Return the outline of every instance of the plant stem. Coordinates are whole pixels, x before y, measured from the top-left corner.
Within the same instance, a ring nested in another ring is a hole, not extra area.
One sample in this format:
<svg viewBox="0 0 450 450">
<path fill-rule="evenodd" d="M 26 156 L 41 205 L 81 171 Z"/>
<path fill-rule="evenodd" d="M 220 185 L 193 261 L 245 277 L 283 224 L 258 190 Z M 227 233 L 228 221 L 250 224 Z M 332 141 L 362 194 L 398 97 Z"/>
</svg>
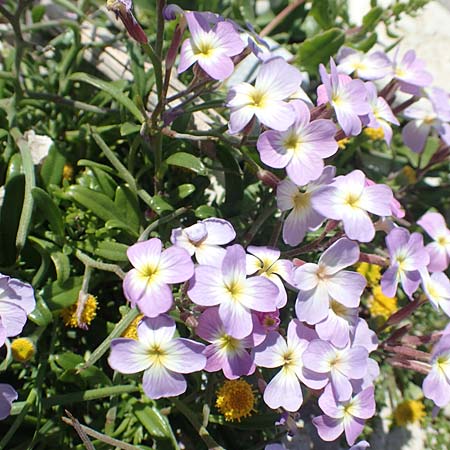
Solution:
<svg viewBox="0 0 450 450">
<path fill-rule="evenodd" d="M 258 34 L 262 37 L 269 35 L 283 20 L 284 20 L 298 7 L 303 4 L 305 0 L 297 0 L 287 6 Z"/>
</svg>

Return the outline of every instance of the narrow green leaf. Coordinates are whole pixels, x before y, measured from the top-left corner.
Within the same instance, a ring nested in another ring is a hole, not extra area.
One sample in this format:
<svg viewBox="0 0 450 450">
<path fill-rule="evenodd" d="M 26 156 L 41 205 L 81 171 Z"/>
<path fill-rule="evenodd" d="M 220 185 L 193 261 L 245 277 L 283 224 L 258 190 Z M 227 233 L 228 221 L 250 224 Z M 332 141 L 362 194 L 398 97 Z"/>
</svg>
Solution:
<svg viewBox="0 0 450 450">
<path fill-rule="evenodd" d="M 312 71 L 317 71 L 317 66 L 321 63 L 327 63 L 330 56 L 334 55 L 345 42 L 345 32 L 337 28 L 332 28 L 306 40 L 297 46 L 296 61 L 302 68 Z"/>
<path fill-rule="evenodd" d="M 42 166 L 40 172 L 41 177 L 46 187 L 52 184 L 55 185 L 60 185 L 62 179 L 64 167 L 66 163 L 66 158 L 62 152 L 55 146 L 52 146 L 47 157 L 46 157 Z"/>
<path fill-rule="evenodd" d="M 32 190 L 32 194 L 36 205 L 39 210 L 43 213 L 44 217 L 49 221 L 50 227 L 53 231 L 59 238 L 61 244 L 64 240 L 64 225 L 62 216 L 61 212 L 58 207 L 48 193 L 42 189 L 38 187 L 34 187 Z"/>
<path fill-rule="evenodd" d="M 334 25 L 336 17 L 336 4 L 335 0 L 313 0 L 311 9 L 309 14 L 313 16 L 317 23 L 324 29 L 330 28 Z"/>
<path fill-rule="evenodd" d="M 51 310 L 64 308 L 74 304 L 77 300 L 82 285 L 83 277 L 70 277 L 62 287 L 57 281 L 56 281 L 44 287 L 41 293 L 42 296 Z"/>
<path fill-rule="evenodd" d="M 40 298 L 38 298 L 36 304 L 36 308 L 28 315 L 29 319 L 37 325 L 41 327 L 45 327 L 52 322 L 53 318 L 52 314 L 45 302 Z"/>
<path fill-rule="evenodd" d="M 73 81 L 79 81 L 87 83 L 107 93 L 126 108 L 140 123 L 144 122 L 145 118 L 142 112 L 137 107 L 129 97 L 128 95 L 124 93 L 111 83 L 100 79 L 88 74 L 82 72 L 78 72 L 71 75 L 69 79 Z"/>
<path fill-rule="evenodd" d="M 127 220 L 127 222 L 131 228 L 137 232 L 139 232 L 140 224 L 141 220 L 141 216 L 139 204 L 137 197 L 127 186 L 118 186 L 116 190 L 115 195 L 114 202 L 118 211 L 120 211 Z"/>
<path fill-rule="evenodd" d="M 373 31 L 378 24 L 382 18 L 384 10 L 380 7 L 374 7 L 365 15 L 364 16 L 362 22 L 363 30 L 364 32 L 368 32 Z"/>
<path fill-rule="evenodd" d="M 145 405 L 141 403 L 136 403 L 133 408 L 134 413 L 140 422 L 149 433 L 153 437 L 170 439 L 171 435 L 171 429 L 169 424 L 167 418 L 162 415 L 156 408 Z"/>
<path fill-rule="evenodd" d="M 205 166 L 199 158 L 189 153 L 183 152 L 177 152 L 167 158 L 166 161 L 167 164 L 185 168 L 194 172 L 200 175 L 206 175 L 207 173 Z"/>
<path fill-rule="evenodd" d="M 79 204 L 92 212 L 106 222 L 109 220 L 113 220 L 118 224 L 120 224 L 122 229 L 130 234 L 134 237 L 138 237 L 138 233 L 130 227 L 127 223 L 123 221 L 124 217 L 122 213 L 116 207 L 113 201 L 108 196 L 104 194 L 79 185 L 71 185 L 66 192 L 67 196 Z"/>
</svg>

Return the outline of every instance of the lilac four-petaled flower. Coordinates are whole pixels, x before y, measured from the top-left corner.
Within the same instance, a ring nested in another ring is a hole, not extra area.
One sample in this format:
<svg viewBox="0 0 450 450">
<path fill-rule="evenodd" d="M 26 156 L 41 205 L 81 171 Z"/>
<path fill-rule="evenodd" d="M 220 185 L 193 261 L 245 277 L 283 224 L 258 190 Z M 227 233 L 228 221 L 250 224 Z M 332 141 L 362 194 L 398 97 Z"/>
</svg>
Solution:
<svg viewBox="0 0 450 450">
<path fill-rule="evenodd" d="M 13 387 L 7 384 L 0 383 L 0 420 L 6 419 L 10 415 L 12 402 L 18 399 L 18 394 Z"/>
<path fill-rule="evenodd" d="M 244 338 L 252 333 L 253 328 L 252 311 L 269 312 L 276 310 L 276 304 L 279 293 L 278 287 L 266 277 L 258 276 L 247 278 L 246 273 L 246 253 L 242 246 L 237 244 L 227 247 L 225 256 L 220 267 L 202 265 L 196 266 L 194 276 L 191 280 L 188 294 L 191 300 L 198 305 L 207 306 L 219 305 L 219 315 L 224 324 L 226 332 L 233 337 L 239 339 Z"/>
<path fill-rule="evenodd" d="M 109 364 L 113 369 L 125 374 L 132 374 L 144 371 L 143 388 L 146 395 L 152 399 L 177 396 L 185 392 L 187 384 L 183 374 L 204 370 L 207 358 L 203 355 L 204 345 L 188 339 L 174 337 L 176 329 L 174 320 L 166 315 L 161 315 L 155 318 L 143 318 L 137 328 L 138 340 L 125 338 L 113 339 L 111 343 L 111 353 L 108 360 Z"/>
<path fill-rule="evenodd" d="M 232 23 L 225 21 L 218 21 L 212 29 L 210 24 L 203 14 L 195 12 L 188 12 L 184 14 L 191 34 L 191 38 L 184 41 L 181 50 L 178 71 L 180 74 L 196 63 L 212 78 L 218 80 L 223 80 L 229 77 L 234 71 L 234 64 L 231 58 L 241 53 L 245 47 L 245 45 Z"/>
</svg>

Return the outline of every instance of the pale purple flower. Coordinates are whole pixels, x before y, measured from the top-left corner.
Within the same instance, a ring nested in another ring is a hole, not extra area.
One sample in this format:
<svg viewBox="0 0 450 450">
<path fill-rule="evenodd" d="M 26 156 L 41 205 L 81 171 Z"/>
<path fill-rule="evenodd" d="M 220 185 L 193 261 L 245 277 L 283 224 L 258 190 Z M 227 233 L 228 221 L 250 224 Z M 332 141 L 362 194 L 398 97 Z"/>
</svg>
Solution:
<svg viewBox="0 0 450 450">
<path fill-rule="evenodd" d="M 387 185 L 381 184 L 367 186 L 366 178 L 363 172 L 359 170 L 354 170 L 348 174 L 337 177 L 331 185 L 323 188 L 315 194 L 312 200 L 313 207 L 321 214 L 326 217 L 336 220 L 342 220 L 345 232 L 348 238 L 364 242 L 371 242 L 375 235 L 375 229 L 368 212 L 380 216 L 387 216 L 391 215 L 391 204 L 393 197 L 392 191 Z"/>
<path fill-rule="evenodd" d="M 431 370 L 424 380 L 422 387 L 425 397 L 431 399 L 438 407 L 442 408 L 450 403 L 450 334 L 444 334 L 435 346 L 432 353 L 431 364 Z"/>
<path fill-rule="evenodd" d="M 206 341 L 210 343 L 205 349 L 203 353 L 207 358 L 207 362 L 204 370 L 211 372 L 222 370 L 226 378 L 231 379 L 235 379 L 245 375 L 251 375 L 255 369 L 254 361 L 247 349 L 254 347 L 263 341 L 266 336 L 262 331 L 260 334 L 253 333 L 242 339 L 238 339 L 231 336 L 227 333 L 218 312 L 218 307 L 212 307 L 204 311 L 198 319 L 198 325 L 196 329 L 196 334 Z M 254 328 L 261 328 L 257 318 L 254 318 Z"/>
<path fill-rule="evenodd" d="M 337 152 L 338 146 L 334 136 L 337 128 L 331 120 L 320 119 L 310 122 L 310 112 L 305 103 L 300 100 L 290 102 L 295 111 L 296 121 L 286 130 L 281 132 L 272 130 L 266 131 L 259 136 L 257 146 L 262 161 L 270 167 L 279 168 L 285 168 L 288 175 L 293 182 L 301 186 L 320 177 L 324 167 L 323 159 L 333 155 Z"/>
<path fill-rule="evenodd" d="M 308 184 L 305 188 L 300 190 L 297 185 L 288 179 L 281 181 L 277 187 L 277 206 L 282 211 L 287 211 L 292 210 L 287 216 L 283 224 L 283 241 L 290 246 L 297 246 L 303 239 L 308 231 L 313 231 L 319 228 L 325 219 L 325 216 L 319 213 L 314 207 L 312 200 L 321 187 L 329 185 L 332 181 L 335 173 L 335 167 L 331 166 L 326 166 L 321 176 L 316 180 Z"/>
<path fill-rule="evenodd" d="M 264 126 L 280 131 L 284 131 L 294 122 L 295 118 L 293 107 L 285 101 L 299 89 L 303 77 L 297 69 L 290 65 L 282 58 L 277 57 L 268 60 L 262 64 L 256 78 L 254 86 L 245 82 L 237 84 L 230 89 L 227 105 L 230 109 L 229 133 L 233 134 L 240 133 L 255 115 Z"/>
<path fill-rule="evenodd" d="M 392 63 L 386 54 L 381 51 L 377 51 L 370 53 L 364 53 L 348 47 L 341 47 L 337 57 L 339 63 L 337 66 L 338 71 L 345 74 L 350 75 L 354 73 L 355 76 L 364 80 L 375 80 L 383 78 L 386 76 L 392 76 Z"/>
<path fill-rule="evenodd" d="M 199 264 L 220 266 L 222 260 L 225 255 L 225 249 L 221 247 L 235 239 L 236 235 L 235 231 L 231 223 L 226 220 L 217 218 L 208 218 L 184 229 L 180 228 L 173 229 L 171 235 L 171 241 L 175 246 L 183 248 L 188 252 L 190 256 L 195 255 L 196 259 Z"/>
<path fill-rule="evenodd" d="M 423 289 L 432 306 L 435 310 L 439 310 L 440 306 L 446 315 L 450 317 L 450 281 L 445 273 L 441 272 L 435 272 L 430 275 L 427 269 L 423 268 L 420 271 Z"/>
<path fill-rule="evenodd" d="M 335 112 L 338 123 L 342 128 L 346 135 L 357 135 L 361 132 L 362 126 L 360 116 L 370 113 L 370 107 L 366 99 L 367 93 L 363 81 L 359 80 L 352 80 L 349 76 L 338 73 L 334 60 L 330 57 L 330 74 L 327 73 L 323 64 L 319 65 L 319 70 L 321 78 L 323 84 L 317 88 L 318 105 L 330 103 Z"/>
<path fill-rule="evenodd" d="M 143 380 L 143 389 L 148 398 L 155 399 L 180 395 L 186 391 L 187 385 L 186 381 L 182 374 L 191 373 L 205 369 L 206 358 L 203 354 L 204 345 L 188 339 L 180 338 L 174 338 L 176 328 L 174 320 L 166 315 L 161 315 L 154 318 L 143 318 L 137 328 L 138 340 L 125 338 L 113 339 L 111 343 L 111 353 L 108 359 L 109 365 L 115 370 L 124 374 L 132 374 L 144 371 Z"/>
<path fill-rule="evenodd" d="M 390 204 L 391 210 L 391 215 L 397 218 L 403 218 L 405 215 L 405 211 L 399 201 L 393 196 Z M 394 226 L 392 220 L 389 225 L 385 223 L 383 224 L 378 224 L 381 230 L 382 229 L 387 229 L 389 230 L 385 232 L 389 232 Z M 366 186 L 372 186 L 377 184 L 372 180 L 368 178 L 366 178 L 365 183 Z M 386 219 L 383 217 L 380 220 Z M 376 230 L 378 230 L 377 227 Z"/>
<path fill-rule="evenodd" d="M 144 242 L 139 242 L 128 248 L 127 255 L 134 268 L 127 273 L 123 283 L 123 288 L 125 296 L 133 306 L 137 305 L 142 313 L 148 317 L 155 317 L 166 312 L 171 308 L 173 301 L 172 291 L 169 284 L 184 282 L 192 277 L 194 270 L 194 265 L 188 253 L 185 249 L 174 246 L 163 251 L 161 240 L 156 237 Z"/>
<path fill-rule="evenodd" d="M 366 279 L 357 272 L 342 270 L 358 261 L 360 252 L 358 244 L 345 238 L 341 238 L 322 253 L 317 264 L 313 263 L 306 263 L 294 270 L 294 284 L 299 290 L 295 307 L 297 317 L 301 320 L 313 325 L 326 319 L 330 312 L 330 303 L 333 299 L 348 308 L 358 308 L 360 301 L 360 297 L 366 285 Z M 341 323 L 335 326 L 345 326 Z M 347 336 L 345 345 L 348 341 L 348 331 Z"/>
<path fill-rule="evenodd" d="M 350 342 L 350 334 L 355 327 L 358 320 L 359 307 L 355 307 L 351 308 L 347 307 L 332 298 L 329 303 L 328 316 L 323 320 L 317 323 L 315 326 L 316 331 L 320 339 L 328 341 L 337 347 L 344 347 Z M 301 309 L 301 305 L 299 305 L 299 309 Z"/>
<path fill-rule="evenodd" d="M 368 364 L 368 352 L 365 347 L 356 345 L 352 346 L 348 345 L 342 348 L 336 347 L 329 342 L 317 339 L 310 342 L 303 354 L 303 363 L 305 368 L 314 373 L 328 378 L 332 388 L 333 393 L 337 400 L 342 401 L 350 400 L 353 390 L 351 380 L 357 380 L 362 379 L 366 375 Z"/>
<path fill-rule="evenodd" d="M 428 86 L 432 83 L 433 77 L 425 69 L 425 62 L 417 57 L 414 50 L 408 50 L 399 61 L 398 52 L 395 54 L 393 63 L 394 73 L 394 78 L 397 80 L 402 91 L 413 95 L 417 95 L 420 93 L 420 89 Z"/>
<path fill-rule="evenodd" d="M 252 311 L 270 312 L 276 310 L 276 303 L 279 293 L 278 287 L 266 277 L 260 276 L 246 278 L 246 253 L 242 246 L 238 244 L 227 247 L 225 256 L 220 267 L 200 265 L 195 268 L 195 274 L 190 283 L 188 294 L 191 300 L 198 305 L 207 306 L 219 305 L 219 315 L 224 324 L 226 332 L 234 338 L 240 339 L 250 335 L 253 329 Z"/>
<path fill-rule="evenodd" d="M 342 402 L 336 400 L 329 385 L 319 399 L 319 406 L 325 414 L 314 418 L 312 423 L 316 426 L 319 436 L 325 441 L 334 441 L 344 432 L 348 444 L 353 445 L 359 435 L 363 431 L 365 420 L 374 416 L 375 410 L 374 388 L 370 387 L 360 392 L 348 401 Z"/>
<path fill-rule="evenodd" d="M 292 285 L 293 281 L 292 277 L 293 273 L 293 264 L 291 261 L 284 259 L 280 259 L 280 250 L 273 248 L 267 247 L 249 246 L 247 249 L 246 265 L 247 275 L 252 275 L 254 274 L 264 276 L 276 284 L 279 289 L 279 294 L 276 303 L 276 308 L 281 308 L 285 306 L 287 302 L 287 297 L 286 290 L 282 281 L 283 280 Z"/>
<path fill-rule="evenodd" d="M 403 290 L 411 300 L 413 294 L 417 289 L 420 283 L 420 275 L 419 270 L 426 267 L 429 262 L 429 256 L 423 245 L 423 239 L 422 235 L 416 232 L 410 234 L 406 229 L 398 227 L 390 231 L 386 237 L 386 243 L 390 256 L 390 266 L 384 273 L 381 280 L 381 285 L 384 296 L 393 297 L 396 295 L 398 283 L 401 282 Z"/>
<path fill-rule="evenodd" d="M 29 284 L 2 274 L 0 274 L 0 347 L 3 345 L 7 337 L 11 337 L 19 335 L 22 331 L 27 319 L 27 315 L 33 311 L 36 305 L 33 288 Z"/>
<path fill-rule="evenodd" d="M 212 29 L 204 15 L 196 12 L 187 12 L 185 15 L 189 28 L 191 34 L 191 38 L 184 41 L 181 48 L 178 72 L 182 73 L 196 62 L 211 78 L 218 80 L 223 80 L 229 77 L 234 71 L 234 64 L 231 57 L 240 54 L 246 46 L 233 25 L 226 21 L 218 21 Z"/>
<path fill-rule="evenodd" d="M 394 115 L 389 105 L 383 97 L 378 96 L 377 89 L 375 85 L 371 82 L 366 82 L 365 85 L 367 92 L 367 100 L 371 108 L 371 111 L 368 115 L 366 120 L 362 119 L 369 128 L 382 128 L 387 145 L 390 145 L 393 133 L 390 124 L 399 125 L 399 121 Z"/>
<path fill-rule="evenodd" d="M 301 382 L 312 389 L 321 389 L 326 385 L 327 381 L 326 377 L 311 373 L 303 367 L 302 355 L 311 340 L 317 337 L 315 331 L 294 319 L 289 324 L 287 334 L 287 342 L 278 332 L 270 332 L 264 342 L 253 350 L 256 365 L 261 367 L 274 368 L 281 367 L 280 371 L 275 375 L 265 388 L 263 397 L 266 404 L 273 409 L 281 407 L 292 412 L 297 411 L 303 403 L 303 397 L 301 387 Z"/>
<path fill-rule="evenodd" d="M 433 242 L 426 245 L 426 249 L 430 257 L 430 260 L 427 269 L 432 272 L 440 272 L 445 270 L 448 268 L 450 261 L 450 231 L 447 227 L 444 217 L 440 213 L 434 212 L 427 212 L 416 223 L 421 226 L 433 240 Z"/>
<path fill-rule="evenodd" d="M 256 316 L 261 326 L 262 326 L 266 333 L 270 332 L 271 331 L 275 331 L 278 329 L 280 322 L 279 314 L 279 310 L 274 311 L 276 312 L 256 312 Z"/>
<path fill-rule="evenodd" d="M 10 415 L 12 402 L 18 399 L 18 394 L 11 385 L 7 384 L 0 383 L 0 420 L 4 420 Z"/>
<path fill-rule="evenodd" d="M 404 110 L 403 114 L 406 118 L 413 119 L 404 126 L 402 132 L 402 136 L 405 144 L 412 150 L 417 153 L 421 153 L 425 147 L 426 141 L 432 129 L 434 129 L 447 145 L 450 145 L 450 125 L 446 122 L 450 121 L 450 108 L 447 93 L 439 88 L 427 90 L 428 98 L 423 97 L 414 104 Z"/>
</svg>

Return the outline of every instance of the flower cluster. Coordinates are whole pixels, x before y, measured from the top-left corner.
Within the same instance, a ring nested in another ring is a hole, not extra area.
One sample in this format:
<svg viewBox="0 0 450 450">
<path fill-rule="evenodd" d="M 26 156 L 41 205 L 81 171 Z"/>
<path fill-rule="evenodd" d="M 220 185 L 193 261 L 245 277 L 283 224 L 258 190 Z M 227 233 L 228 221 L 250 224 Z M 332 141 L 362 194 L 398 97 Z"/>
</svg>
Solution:
<svg viewBox="0 0 450 450">
<path fill-rule="evenodd" d="M 167 17 L 183 16 L 190 34 L 181 45 L 178 74 L 193 68 L 194 82 L 209 82 L 215 86 L 235 73 L 235 65 L 253 51 L 258 63 L 255 79 L 230 83 L 225 105 L 229 112 L 228 135 L 254 145 L 257 151 L 250 157 L 269 168 L 264 170 L 282 214 L 282 244 L 242 246 L 240 233 L 225 219 L 213 217 L 171 231 L 171 245 L 164 249 L 162 241 L 155 237 L 132 245 L 126 254 L 133 267 L 126 275 L 123 285 L 125 298 L 143 314 L 133 338 L 113 339 L 109 363 L 112 368 L 126 374 L 143 372 L 143 390 L 152 399 L 180 395 L 188 388 L 184 375 L 198 371 L 221 372 L 228 381 L 219 392 L 217 406 L 227 420 L 239 420 L 253 409 L 253 393 L 239 378 L 257 373 L 263 400 L 269 408 L 295 414 L 303 404 L 305 389 L 315 394 L 322 413 L 311 420 L 324 441 L 332 441 L 344 434 L 349 447 L 363 449 L 369 445 L 365 441 L 355 444 L 367 420 L 375 414 L 375 382 L 380 369 L 371 352 L 391 352 L 394 365 L 406 364 L 405 358 L 420 354 L 414 349 L 392 346 L 389 340 L 380 343 L 361 312 L 367 304 L 373 317 L 382 317 L 387 326 L 398 322 L 424 300 L 450 317 L 450 281 L 445 273 L 450 261 L 450 233 L 440 212 L 427 211 L 411 231 L 405 228 L 405 212 L 389 185 L 373 181 L 361 169 L 338 173 L 332 162 L 345 143 L 358 136 L 385 141 L 387 148 L 393 141 L 393 128 L 410 119 L 403 129 L 403 140 L 415 153 L 423 152 L 427 136 L 434 130 L 445 145 L 450 143 L 450 103 L 448 95 L 431 86 L 432 78 L 412 49 L 401 56 L 378 51 L 367 54 L 343 47 L 327 67 L 320 63 L 316 105 L 303 91 L 304 74 L 282 57 L 273 54 L 262 38 L 215 14 L 186 11 L 167 9 Z M 450 344 L 448 332 L 443 334 L 431 357 L 431 364 L 416 362 L 409 366 L 428 373 L 423 384 L 424 395 L 441 407 L 450 402 L 449 367 Z M 178 337 L 173 317 L 180 317 L 191 330 L 191 339 Z M 366 247 L 377 239 L 387 247 L 378 254 L 362 254 L 360 246 Z M 288 246 L 295 247 L 322 227 L 322 234 L 302 248 L 282 251 Z M 397 91 L 411 96 L 405 104 L 395 104 Z M 229 393 L 235 391 L 247 399 L 242 407 Z M 397 296 L 411 302 L 397 312 Z M 434 240 L 425 246 L 420 227 Z M 371 299 L 361 308 L 361 299 L 367 295 Z M 292 257 L 304 253 L 306 261 Z M 309 252 L 323 251 L 317 258 Z"/>
</svg>

